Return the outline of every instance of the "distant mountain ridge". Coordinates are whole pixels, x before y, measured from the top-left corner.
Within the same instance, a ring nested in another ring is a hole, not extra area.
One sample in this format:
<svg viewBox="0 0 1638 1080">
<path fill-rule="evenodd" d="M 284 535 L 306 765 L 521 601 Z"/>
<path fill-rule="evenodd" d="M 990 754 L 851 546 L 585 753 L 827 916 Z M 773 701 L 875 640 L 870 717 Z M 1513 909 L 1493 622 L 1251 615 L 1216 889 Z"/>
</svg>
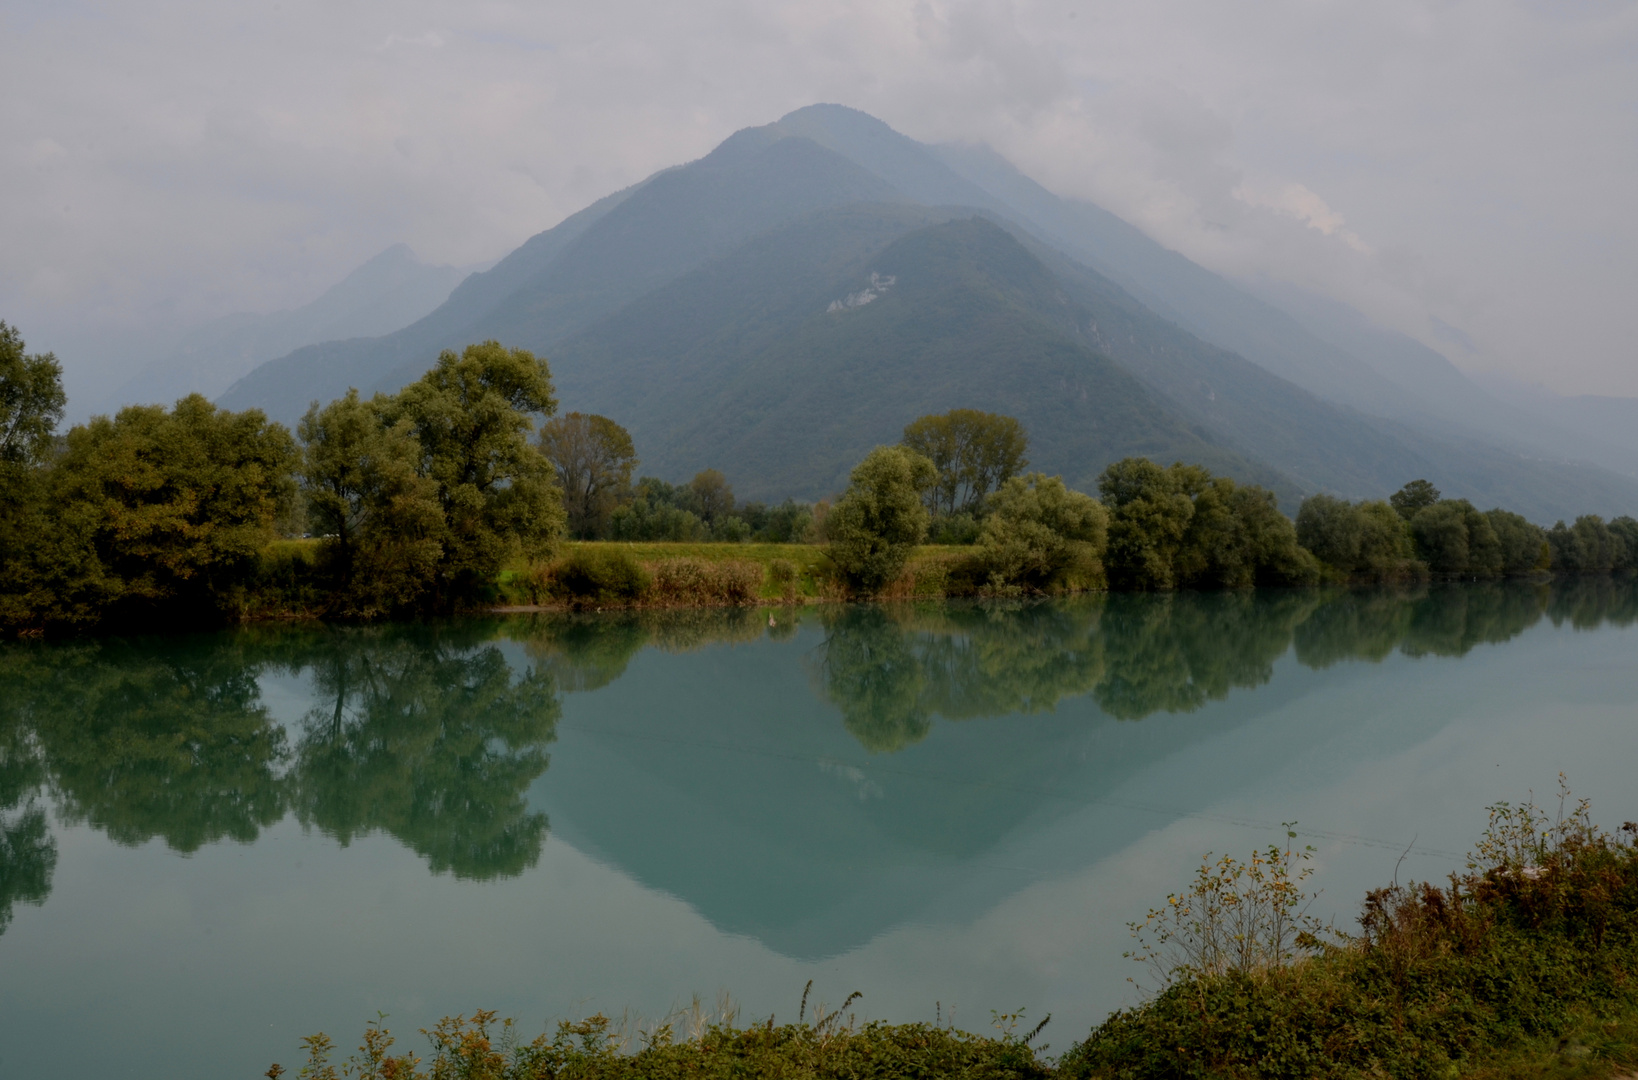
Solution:
<svg viewBox="0 0 1638 1080">
<path fill-rule="evenodd" d="M 453 266 L 423 264 L 406 244 L 399 243 L 371 258 L 314 300 L 298 308 L 266 314 L 233 314 L 209 321 L 185 334 L 173 350 L 148 364 L 112 394 L 112 406 L 134 402 L 168 403 L 195 391 L 213 399 L 260 365 L 317 342 L 376 337 L 416 320 L 442 305 L 465 275 Z"/>
<path fill-rule="evenodd" d="M 1540 521 L 1592 510 L 1609 514 L 1638 509 L 1638 481 L 1487 435 L 1483 425 L 1450 423 L 1406 406 L 1406 388 L 1292 315 L 1172 253 L 1105 210 L 1056 198 L 984 148 L 927 148 L 855 109 L 811 105 L 767 126 L 737 132 L 703 159 L 660 172 L 534 237 L 486 273 L 469 276 L 435 312 L 387 336 L 312 345 L 253 370 L 219 399 L 229 407 L 261 406 L 286 423 L 349 387 L 391 391 L 420 375 L 440 350 L 491 337 L 549 357 L 566 407 L 606 413 L 631 429 L 646 470 L 678 480 L 707 465 L 723 468 L 742 495 L 816 497 L 836 490 L 850 464 L 922 412 L 968 405 L 1018 414 L 1031 429 L 1035 462 L 1086 488 L 1107 461 L 1130 453 L 1192 461 L 1276 489 L 1289 513 L 1303 494 L 1324 490 L 1351 497 L 1380 496 L 1421 475 L 1453 494 L 1516 509 Z M 897 278 L 868 305 L 830 308 L 870 282 L 872 272 Z"/>
</svg>

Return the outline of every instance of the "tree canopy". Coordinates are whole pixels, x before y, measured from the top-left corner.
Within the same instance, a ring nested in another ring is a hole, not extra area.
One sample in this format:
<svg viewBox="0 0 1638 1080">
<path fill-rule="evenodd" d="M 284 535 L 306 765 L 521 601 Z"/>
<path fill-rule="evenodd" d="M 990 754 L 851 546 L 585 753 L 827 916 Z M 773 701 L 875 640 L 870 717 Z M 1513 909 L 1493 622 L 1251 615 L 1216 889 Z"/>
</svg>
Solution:
<svg viewBox="0 0 1638 1080">
<path fill-rule="evenodd" d="M 902 445 L 928 459 L 937 471 L 937 483 L 926 492 L 928 507 L 935 515 L 978 514 L 987 496 L 1027 466 L 1028 437 L 1023 427 L 1016 418 L 970 409 L 956 409 L 944 414 L 923 416 L 904 427 Z"/>
<path fill-rule="evenodd" d="M 599 538 L 607 532 L 613 511 L 624 497 L 628 497 L 632 473 L 638 462 L 633 442 L 627 430 L 605 416 L 572 412 L 549 420 L 541 426 L 540 447 L 553 465 L 562 491 L 569 533 L 580 538 Z"/>
<path fill-rule="evenodd" d="M 936 469 L 927 458 L 902 446 L 877 447 L 851 472 L 849 489 L 830 511 L 826 521 L 830 558 L 854 586 L 872 594 L 899 576 L 907 563 L 912 549 L 926 537 L 929 515 L 922 498 L 937 479 Z"/>
</svg>

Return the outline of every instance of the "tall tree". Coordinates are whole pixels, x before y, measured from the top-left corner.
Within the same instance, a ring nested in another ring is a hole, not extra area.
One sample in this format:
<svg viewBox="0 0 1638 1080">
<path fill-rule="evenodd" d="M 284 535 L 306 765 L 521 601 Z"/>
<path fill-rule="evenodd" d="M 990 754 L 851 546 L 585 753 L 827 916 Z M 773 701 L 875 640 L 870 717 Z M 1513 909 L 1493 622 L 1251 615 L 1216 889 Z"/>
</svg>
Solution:
<svg viewBox="0 0 1638 1080">
<path fill-rule="evenodd" d="M 25 343 L 15 328 L 0 320 L 0 463 L 34 464 L 42 458 L 64 410 L 66 399 L 61 383 L 61 367 L 52 353 L 29 355 L 25 353 Z"/>
<path fill-rule="evenodd" d="M 905 427 L 901 444 L 931 461 L 937 473 L 937 483 L 928 493 L 928 507 L 934 514 L 979 513 L 987 496 L 1026 467 L 1028 439 L 1023 427 L 1015 418 L 969 409 L 956 409 L 944 414 L 923 416 Z"/>
<path fill-rule="evenodd" d="M 309 519 L 324 540 L 333 581 L 332 609 L 341 615 L 367 617 L 413 608 L 429 587 L 442 552 L 445 524 L 435 481 L 416 472 L 421 450 L 407 418 L 388 426 L 384 416 L 391 402 L 382 396 L 366 404 L 353 388 L 346 395 L 321 409 L 315 401 L 297 429 L 303 443 L 301 473 Z"/>
<path fill-rule="evenodd" d="M 540 447 L 555 468 L 571 534 L 584 539 L 597 539 L 607 534 L 610 517 L 623 496 L 629 493 L 632 472 L 638 463 L 632 439 L 626 429 L 610 419 L 599 415 L 574 412 L 547 421 L 541 426 Z"/>
<path fill-rule="evenodd" d="M 715 469 L 707 469 L 699 472 L 688 484 L 690 507 L 707 525 L 716 528 L 735 508 L 735 496 L 723 473 Z"/>
<path fill-rule="evenodd" d="M 383 411 L 388 424 L 407 421 L 420 446 L 418 472 L 435 482 L 445 523 L 444 544 L 435 581 L 437 603 L 447 608 L 463 602 L 488 587 L 507 559 L 517 556 L 540 557 L 563 532 L 565 517 L 551 463 L 532 441 L 534 415 L 552 415 L 557 405 L 547 364 L 529 352 L 489 341 L 467 347 L 460 355 L 444 350 L 433 369 L 388 401 Z"/>
<path fill-rule="evenodd" d="M 1441 492 L 1425 479 L 1417 479 L 1408 483 L 1389 498 L 1389 502 L 1402 518 L 1408 521 L 1422 510 L 1439 502 L 1441 497 Z"/>
<path fill-rule="evenodd" d="M 930 518 L 922 500 L 928 488 L 936 481 L 936 472 L 930 460 L 902 446 L 882 446 L 872 451 L 851 473 L 849 488 L 830 511 L 826 521 L 830 558 L 854 587 L 873 594 L 901 574 L 913 548 L 924 540 Z"/>
</svg>

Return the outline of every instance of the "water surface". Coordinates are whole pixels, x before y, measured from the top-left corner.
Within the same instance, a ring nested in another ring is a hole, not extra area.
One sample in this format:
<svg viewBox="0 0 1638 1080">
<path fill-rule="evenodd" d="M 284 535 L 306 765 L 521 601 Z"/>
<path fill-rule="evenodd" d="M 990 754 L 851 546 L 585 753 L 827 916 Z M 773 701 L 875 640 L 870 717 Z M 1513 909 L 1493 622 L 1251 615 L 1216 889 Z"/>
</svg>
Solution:
<svg viewBox="0 0 1638 1080">
<path fill-rule="evenodd" d="M 726 990 L 747 1014 L 792 1016 L 805 981 L 832 1003 L 859 989 L 867 1015 L 902 1021 L 951 1014 L 962 1027 L 987 1029 L 992 1010 L 1054 1015 L 1048 1040 L 1061 1049 L 1108 1011 L 1134 1001 L 1125 924 L 1186 879 L 1206 851 L 1242 851 L 1277 840 L 1290 819 L 1317 850 L 1319 911 L 1347 922 L 1362 891 L 1391 877 L 1439 877 L 1459 867 L 1493 800 L 1551 791 L 1561 770 L 1607 824 L 1638 818 L 1638 585 L 1597 579 L 1550 585 L 1468 585 L 1419 590 L 1094 597 L 1059 602 L 516 617 L 445 625 L 358 629 L 262 627 L 222 634 L 0 646 L 0 1076 L 257 1077 L 273 1059 L 293 1066 L 298 1036 L 323 1029 L 347 1046 L 377 1010 L 407 1039 L 442 1015 L 493 1007 L 533 1027 L 598 1010 L 652 1017 Z"/>
</svg>

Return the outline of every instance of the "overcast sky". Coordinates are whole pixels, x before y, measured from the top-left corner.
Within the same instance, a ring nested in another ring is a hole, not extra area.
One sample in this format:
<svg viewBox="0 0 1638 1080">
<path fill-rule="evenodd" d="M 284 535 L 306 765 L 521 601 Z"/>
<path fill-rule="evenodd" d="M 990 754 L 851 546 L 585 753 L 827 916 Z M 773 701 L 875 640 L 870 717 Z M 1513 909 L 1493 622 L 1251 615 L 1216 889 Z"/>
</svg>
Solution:
<svg viewBox="0 0 1638 1080">
<path fill-rule="evenodd" d="M 394 241 L 407 241 L 424 260 L 462 265 L 493 259 L 597 197 L 705 152 L 731 132 L 819 100 L 855 105 L 918 139 L 987 141 L 1057 193 L 1095 200 L 1216 271 L 1289 280 L 1334 295 L 1438 347 L 1460 365 L 1541 381 L 1561 391 L 1638 395 L 1638 365 L 1629 324 L 1638 299 L 1638 3 L 1597 0 L 1406 2 L 1123 0 L 1119 2 L 616 0 L 550 3 L 287 0 L 271 3 L 4 1 L 0 7 L 0 316 L 65 361 L 72 390 L 131 366 L 154 331 L 223 313 L 297 306 Z"/>
</svg>

